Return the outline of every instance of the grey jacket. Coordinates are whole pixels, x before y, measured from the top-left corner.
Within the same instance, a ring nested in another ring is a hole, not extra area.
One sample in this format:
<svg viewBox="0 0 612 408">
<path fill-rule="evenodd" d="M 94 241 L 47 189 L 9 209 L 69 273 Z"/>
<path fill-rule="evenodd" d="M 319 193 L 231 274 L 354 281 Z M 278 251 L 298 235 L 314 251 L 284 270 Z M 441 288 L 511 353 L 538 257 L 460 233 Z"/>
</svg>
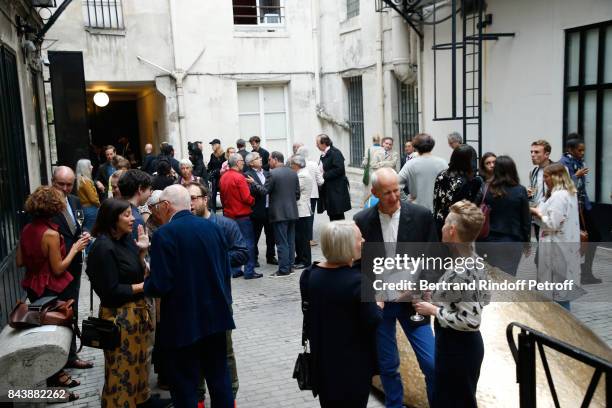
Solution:
<svg viewBox="0 0 612 408">
<path fill-rule="evenodd" d="M 300 198 L 300 187 L 298 177 L 296 172 L 284 166 L 270 170 L 270 176 L 266 181 L 264 188 L 266 193 L 269 194 L 269 202 L 268 213 L 270 222 L 276 222 L 293 220 L 297 220 L 299 217 L 297 202 Z"/>
</svg>

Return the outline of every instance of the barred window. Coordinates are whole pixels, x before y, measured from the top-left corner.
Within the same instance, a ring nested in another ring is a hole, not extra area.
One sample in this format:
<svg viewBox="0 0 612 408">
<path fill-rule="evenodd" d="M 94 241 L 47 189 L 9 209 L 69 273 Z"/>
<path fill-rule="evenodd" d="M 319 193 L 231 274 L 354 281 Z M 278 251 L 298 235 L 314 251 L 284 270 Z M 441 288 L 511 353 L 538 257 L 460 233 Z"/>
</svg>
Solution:
<svg viewBox="0 0 612 408">
<path fill-rule="evenodd" d="M 235 25 L 249 25 L 272 26 L 276 26 L 284 24 L 285 20 L 283 4 L 285 0 L 233 0 L 233 13 Z"/>
<path fill-rule="evenodd" d="M 361 167 L 364 153 L 364 126 L 363 103 L 362 80 L 361 76 L 347 78 L 348 97 L 349 117 L 348 121 L 350 128 L 350 165 L 354 167 Z"/>
<path fill-rule="evenodd" d="M 413 137 L 419 132 L 418 113 L 418 97 L 416 85 L 408 85 L 397 80 L 398 100 L 397 121 L 399 141 L 400 143 L 400 153 L 404 156 L 403 147 L 407 141 L 411 141 Z"/>
<path fill-rule="evenodd" d="M 83 11 L 86 27 L 100 29 L 124 29 L 125 27 L 121 0 L 83 0 Z"/>
<path fill-rule="evenodd" d="M 360 3 L 359 5 L 360 0 L 346 0 L 347 12 L 347 19 L 354 17 L 359 15 L 360 11 Z"/>
</svg>

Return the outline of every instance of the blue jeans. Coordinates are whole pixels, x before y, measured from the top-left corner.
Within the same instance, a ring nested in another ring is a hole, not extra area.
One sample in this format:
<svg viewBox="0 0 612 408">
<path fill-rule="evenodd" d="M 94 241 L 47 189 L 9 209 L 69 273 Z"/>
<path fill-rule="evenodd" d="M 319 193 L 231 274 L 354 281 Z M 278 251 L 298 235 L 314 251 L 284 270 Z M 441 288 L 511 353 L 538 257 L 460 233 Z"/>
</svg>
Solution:
<svg viewBox="0 0 612 408">
<path fill-rule="evenodd" d="M 95 223 L 98 211 L 98 208 L 95 206 L 85 206 L 83 208 L 84 220 L 83 225 L 82 227 L 83 231 L 91 232 Z"/>
<path fill-rule="evenodd" d="M 289 273 L 294 262 L 295 252 L 295 220 L 275 222 L 272 223 L 274 231 L 275 240 L 277 247 L 278 261 L 279 267 L 278 271 L 282 273 Z"/>
<path fill-rule="evenodd" d="M 410 318 L 408 310 L 405 304 L 401 303 L 386 302 L 383 311 L 383 319 L 377 330 L 377 347 L 380 375 L 385 395 L 385 407 L 390 408 L 401 408 L 403 403 L 403 387 L 399 370 L 400 362 L 396 339 L 396 322 L 399 321 L 403 330 L 409 341 L 414 351 L 421 369 L 425 376 L 428 399 L 431 405 L 433 393 L 435 354 L 435 341 L 430 324 L 414 326 Z"/>
<path fill-rule="evenodd" d="M 252 223 L 249 217 L 244 217 L 235 219 L 246 243 L 249 253 L 249 257 L 246 265 L 245 266 L 244 273 L 245 277 L 253 276 L 256 261 L 255 256 L 255 243 L 254 232 L 253 228 Z"/>
</svg>

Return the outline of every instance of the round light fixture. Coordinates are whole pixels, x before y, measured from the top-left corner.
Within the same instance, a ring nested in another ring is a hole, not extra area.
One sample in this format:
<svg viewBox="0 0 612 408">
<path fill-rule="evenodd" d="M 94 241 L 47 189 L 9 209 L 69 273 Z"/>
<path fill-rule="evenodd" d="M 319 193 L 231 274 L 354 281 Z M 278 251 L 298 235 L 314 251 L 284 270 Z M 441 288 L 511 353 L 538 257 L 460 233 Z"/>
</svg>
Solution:
<svg viewBox="0 0 612 408">
<path fill-rule="evenodd" d="M 108 94 L 102 91 L 98 91 L 94 96 L 93 99 L 94 103 L 99 107 L 103 107 L 107 106 L 109 102 L 109 98 Z"/>
</svg>

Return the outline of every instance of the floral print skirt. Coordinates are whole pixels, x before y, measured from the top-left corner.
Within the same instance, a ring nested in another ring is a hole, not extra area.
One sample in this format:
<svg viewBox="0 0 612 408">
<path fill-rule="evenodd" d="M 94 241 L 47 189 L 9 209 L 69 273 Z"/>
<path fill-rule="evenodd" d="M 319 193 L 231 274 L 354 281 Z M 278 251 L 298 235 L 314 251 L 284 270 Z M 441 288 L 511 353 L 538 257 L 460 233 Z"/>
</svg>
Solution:
<svg viewBox="0 0 612 408">
<path fill-rule="evenodd" d="M 121 341 L 119 348 L 104 351 L 105 361 L 105 381 L 102 393 L 101 402 L 102 408 L 135 408 L 137 404 L 147 401 L 150 396 L 149 377 L 150 347 L 153 335 L 153 323 L 150 310 L 145 299 L 133 301 L 116 308 L 101 307 L 99 317 L 108 320 L 114 320 L 120 328 Z"/>
</svg>

